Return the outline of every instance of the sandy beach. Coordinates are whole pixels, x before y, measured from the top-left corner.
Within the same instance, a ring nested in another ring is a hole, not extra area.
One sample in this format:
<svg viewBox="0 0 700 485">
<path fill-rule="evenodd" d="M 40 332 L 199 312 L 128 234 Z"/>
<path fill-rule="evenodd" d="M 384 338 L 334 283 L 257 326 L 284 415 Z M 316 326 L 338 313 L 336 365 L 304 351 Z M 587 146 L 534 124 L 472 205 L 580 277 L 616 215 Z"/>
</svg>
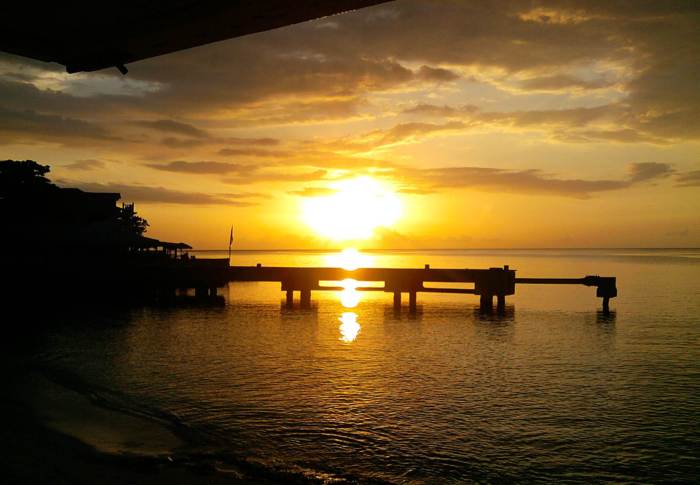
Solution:
<svg viewBox="0 0 700 485">
<path fill-rule="evenodd" d="M 94 405 L 88 397 L 59 385 L 36 372 L 29 372 L 12 379 L 16 384 L 8 399 L 1 402 L 3 422 L 0 431 L 5 466 L 3 472 L 3 483 L 104 484 L 161 484 L 276 483 L 262 476 L 251 476 L 251 472 L 241 470 L 230 464 L 222 464 L 213 459 L 199 459 L 195 461 L 184 452 L 188 445 L 174 433 L 159 423 Z"/>
</svg>

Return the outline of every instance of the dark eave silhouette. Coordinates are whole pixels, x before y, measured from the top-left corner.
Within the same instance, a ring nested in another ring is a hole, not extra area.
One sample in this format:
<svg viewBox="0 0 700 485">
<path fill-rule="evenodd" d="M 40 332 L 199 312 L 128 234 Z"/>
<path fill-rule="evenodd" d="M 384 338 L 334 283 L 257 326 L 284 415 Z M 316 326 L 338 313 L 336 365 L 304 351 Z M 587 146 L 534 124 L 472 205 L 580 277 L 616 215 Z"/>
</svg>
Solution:
<svg viewBox="0 0 700 485">
<path fill-rule="evenodd" d="M 197 46 L 276 28 L 346 11 L 383 3 L 388 0 L 154 0 L 145 1 L 125 0 L 119 2 L 77 1 L 37 3 L 10 0 L 0 7 L 0 50 L 43 61 L 63 64 L 68 72 L 92 71 L 115 66 L 125 73 L 125 65 L 132 62 Z"/>
</svg>

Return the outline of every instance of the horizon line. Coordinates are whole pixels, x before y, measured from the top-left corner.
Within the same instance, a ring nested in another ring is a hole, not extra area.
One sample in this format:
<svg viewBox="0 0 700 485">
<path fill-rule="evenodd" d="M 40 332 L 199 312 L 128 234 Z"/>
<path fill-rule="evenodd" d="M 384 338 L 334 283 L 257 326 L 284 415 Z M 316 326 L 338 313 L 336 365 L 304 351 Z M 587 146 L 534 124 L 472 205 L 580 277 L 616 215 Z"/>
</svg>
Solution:
<svg viewBox="0 0 700 485">
<path fill-rule="evenodd" d="M 485 247 L 471 248 L 437 248 L 433 247 L 421 248 L 351 248 L 359 251 L 372 252 L 397 251 L 451 251 L 462 250 L 471 251 L 494 250 L 503 251 L 526 250 L 700 250 L 700 247 L 691 246 L 685 247 L 628 247 L 616 246 L 614 247 L 524 247 L 502 248 Z M 314 252 L 335 252 L 342 251 L 349 248 L 261 248 L 257 249 L 251 248 L 231 248 L 231 252 L 274 251 L 293 251 L 297 252 L 301 251 Z M 228 251 L 228 248 L 206 249 L 192 248 L 192 251 Z"/>
</svg>

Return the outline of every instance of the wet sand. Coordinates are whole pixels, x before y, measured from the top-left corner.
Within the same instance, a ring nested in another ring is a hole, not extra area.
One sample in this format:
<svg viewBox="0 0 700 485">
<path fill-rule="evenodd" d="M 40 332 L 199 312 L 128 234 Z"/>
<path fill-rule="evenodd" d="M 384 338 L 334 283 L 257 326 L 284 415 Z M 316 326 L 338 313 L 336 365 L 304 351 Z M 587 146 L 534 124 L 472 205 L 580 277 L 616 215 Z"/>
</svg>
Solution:
<svg viewBox="0 0 700 485">
<path fill-rule="evenodd" d="M 268 478 L 251 475 L 228 464 L 222 465 L 212 460 L 191 460 L 181 453 L 187 444 L 166 427 L 152 421 L 94 405 L 88 397 L 54 383 L 37 373 L 30 372 L 24 375 L 13 391 L 0 405 L 1 420 L 0 437 L 4 466 L 2 471 L 3 483 L 102 484 L 221 484 L 275 483 Z"/>
</svg>

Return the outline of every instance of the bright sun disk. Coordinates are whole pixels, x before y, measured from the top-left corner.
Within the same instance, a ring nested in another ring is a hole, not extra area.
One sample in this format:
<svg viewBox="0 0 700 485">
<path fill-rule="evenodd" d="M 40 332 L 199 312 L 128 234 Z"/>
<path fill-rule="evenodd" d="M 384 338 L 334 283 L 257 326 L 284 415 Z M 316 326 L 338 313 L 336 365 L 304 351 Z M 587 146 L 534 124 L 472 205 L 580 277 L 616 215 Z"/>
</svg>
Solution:
<svg viewBox="0 0 700 485">
<path fill-rule="evenodd" d="M 336 192 L 327 196 L 311 198 L 303 202 L 303 219 L 319 236 L 338 241 L 367 239 L 372 237 L 376 229 L 380 227 L 390 227 L 396 223 L 402 212 L 402 206 L 399 197 L 390 189 L 376 180 L 369 177 L 361 177 L 339 182 L 330 187 Z"/>
</svg>

